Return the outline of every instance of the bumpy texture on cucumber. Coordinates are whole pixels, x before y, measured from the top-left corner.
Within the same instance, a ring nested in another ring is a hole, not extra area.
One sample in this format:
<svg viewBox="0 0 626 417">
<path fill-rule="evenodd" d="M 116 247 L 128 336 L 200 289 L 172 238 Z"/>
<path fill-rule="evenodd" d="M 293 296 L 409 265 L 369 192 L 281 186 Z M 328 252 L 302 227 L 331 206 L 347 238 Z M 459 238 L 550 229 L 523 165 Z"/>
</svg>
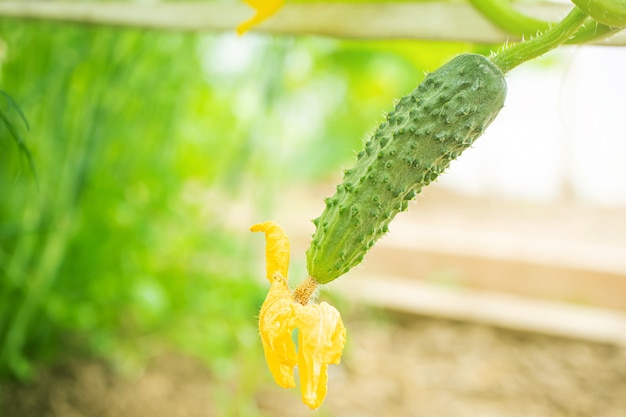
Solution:
<svg viewBox="0 0 626 417">
<path fill-rule="evenodd" d="M 406 210 L 409 202 L 427 185 L 438 177 L 461 152 L 470 146 L 483 132 L 503 106 L 506 94 L 506 84 L 503 73 L 483 55 L 465 54 L 457 57 L 427 76 L 415 90 L 400 100 L 358 155 L 356 164 L 344 173 L 343 182 L 337 186 L 335 196 L 325 199 L 326 207 L 321 216 L 313 221 L 317 228 L 307 253 L 307 266 L 309 275 L 322 285 L 342 275 L 362 261 L 365 254 L 388 229 L 388 224 L 398 212 Z"/>
</svg>

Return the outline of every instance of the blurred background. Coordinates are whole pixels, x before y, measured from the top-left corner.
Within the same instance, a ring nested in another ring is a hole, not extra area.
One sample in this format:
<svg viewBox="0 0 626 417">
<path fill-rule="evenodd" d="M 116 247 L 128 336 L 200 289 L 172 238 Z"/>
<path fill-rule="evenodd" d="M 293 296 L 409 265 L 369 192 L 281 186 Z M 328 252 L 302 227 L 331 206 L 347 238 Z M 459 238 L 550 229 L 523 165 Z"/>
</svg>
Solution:
<svg viewBox="0 0 626 417">
<path fill-rule="evenodd" d="M 52 416 L 310 416 L 298 393 L 275 387 L 264 362 L 255 320 L 266 292 L 263 237 L 248 233 L 251 223 L 272 219 L 284 225 L 293 242 L 291 284 L 305 278 L 305 255 L 312 224 L 358 149 L 398 98 L 414 89 L 425 75 L 463 51 L 487 54 L 498 46 L 463 42 L 354 40 L 250 33 L 238 38 L 233 32 L 183 32 L 7 19 L 0 20 L 0 88 L 14 99 L 26 121 L 6 97 L 0 141 L 0 415 L 9 417 Z M 509 73 L 507 104 L 485 135 L 391 224 L 391 231 L 356 270 L 327 286 L 321 297 L 331 298 L 346 320 L 349 341 L 342 365 L 331 367 L 329 394 L 318 416 L 626 416 L 626 176 L 623 110 L 626 106 L 626 48 L 614 46 L 564 47 Z M 21 136 L 28 151 L 15 145 L 14 134 Z"/>
</svg>

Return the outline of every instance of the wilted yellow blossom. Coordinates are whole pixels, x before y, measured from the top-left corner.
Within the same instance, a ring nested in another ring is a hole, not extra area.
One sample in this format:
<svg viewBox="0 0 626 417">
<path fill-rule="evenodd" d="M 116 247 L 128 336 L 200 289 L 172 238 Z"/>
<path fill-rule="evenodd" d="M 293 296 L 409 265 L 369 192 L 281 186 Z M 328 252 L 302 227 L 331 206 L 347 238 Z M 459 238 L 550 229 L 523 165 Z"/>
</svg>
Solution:
<svg viewBox="0 0 626 417">
<path fill-rule="evenodd" d="M 256 14 L 250 19 L 237 27 L 237 33 L 241 35 L 253 27 L 274 14 L 282 7 L 284 0 L 244 0 L 245 2 L 256 10 Z"/>
<path fill-rule="evenodd" d="M 272 284 L 274 275 L 277 271 L 286 281 L 288 274 L 288 270 L 290 254 L 290 243 L 283 229 L 274 222 L 268 221 L 263 223 L 253 225 L 250 229 L 253 232 L 264 232 L 266 236 L 266 277 Z"/>
<path fill-rule="evenodd" d="M 310 277 L 296 291 L 296 298 L 290 291 L 287 284 L 287 274 L 289 259 L 289 241 L 283 229 L 274 222 L 266 222 L 252 226 L 251 230 L 266 232 L 266 252 L 267 276 L 271 285 L 267 296 L 261 308 L 259 319 L 259 329 L 267 363 L 277 384 L 285 388 L 291 388 L 295 386 L 293 370 L 298 365 L 303 402 L 313 409 L 318 408 L 324 400 L 327 390 L 327 369 L 329 364 L 338 364 L 346 341 L 346 331 L 338 311 L 327 303 L 309 303 L 309 299 L 317 284 Z M 298 344 L 297 353 L 292 337 L 293 331 L 298 328 Z"/>
<path fill-rule="evenodd" d="M 298 357 L 297 361 L 303 402 L 314 409 L 320 406 L 327 394 L 327 369 L 329 364 L 339 364 L 346 339 L 346 331 L 338 311 L 327 303 L 323 302 L 318 304 L 303 306 L 298 303 L 296 314 L 296 326 L 299 330 L 298 335 Z"/>
<path fill-rule="evenodd" d="M 284 388 L 291 388 L 295 387 L 293 372 L 297 359 L 292 333 L 296 325 L 294 318 L 295 314 L 295 307 L 285 279 L 280 273 L 276 272 L 275 276 L 271 279 L 271 286 L 267 296 L 261 308 L 259 322 L 259 328 L 265 355 L 266 361 L 277 384 Z"/>
</svg>

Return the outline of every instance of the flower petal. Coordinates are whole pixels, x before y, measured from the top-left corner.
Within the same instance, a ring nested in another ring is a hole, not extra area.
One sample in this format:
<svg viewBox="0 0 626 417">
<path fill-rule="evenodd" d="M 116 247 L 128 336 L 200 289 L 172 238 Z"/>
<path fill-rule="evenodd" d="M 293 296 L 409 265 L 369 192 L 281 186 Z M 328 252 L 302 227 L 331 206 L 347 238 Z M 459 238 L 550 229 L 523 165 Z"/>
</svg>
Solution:
<svg viewBox="0 0 626 417">
<path fill-rule="evenodd" d="M 312 409 L 316 409 L 322 404 L 327 392 L 327 372 L 328 364 L 338 364 L 346 341 L 346 331 L 341 319 L 340 313 L 328 303 L 323 303 L 304 306 L 296 304 L 296 325 L 298 329 L 298 366 L 303 402 Z"/>
<path fill-rule="evenodd" d="M 266 237 L 266 275 L 271 284 L 275 274 L 278 273 L 287 280 L 290 254 L 290 242 L 284 230 L 279 225 L 272 221 L 265 222 L 253 225 L 250 229 L 253 232 L 264 232 Z"/>
<path fill-rule="evenodd" d="M 277 384 L 284 388 L 291 388 L 295 387 L 293 372 L 297 357 L 292 335 L 295 325 L 295 303 L 285 280 L 278 272 L 274 278 L 267 296 L 261 308 L 259 319 L 259 330 L 267 364 Z"/>
<path fill-rule="evenodd" d="M 241 35 L 253 27 L 274 14 L 282 7 L 284 0 L 243 0 L 256 10 L 256 14 L 250 19 L 244 22 L 237 27 L 237 33 Z"/>
</svg>

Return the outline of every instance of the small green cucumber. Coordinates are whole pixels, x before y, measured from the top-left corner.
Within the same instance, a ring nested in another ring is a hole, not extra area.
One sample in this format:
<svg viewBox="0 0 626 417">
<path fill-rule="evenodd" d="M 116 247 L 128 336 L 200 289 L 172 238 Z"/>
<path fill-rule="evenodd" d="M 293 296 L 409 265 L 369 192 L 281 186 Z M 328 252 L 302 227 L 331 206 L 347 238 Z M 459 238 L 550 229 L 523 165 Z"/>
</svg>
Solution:
<svg viewBox="0 0 626 417">
<path fill-rule="evenodd" d="M 428 75 L 415 90 L 400 100 L 358 154 L 355 165 L 344 172 L 343 182 L 337 186 L 335 195 L 325 199 L 326 206 L 321 216 L 313 221 L 316 227 L 307 255 L 308 274 L 321 284 L 331 282 L 361 262 L 365 254 L 388 229 L 388 225 L 397 213 L 406 210 L 409 203 L 422 188 L 437 178 L 462 151 L 471 146 L 496 116 L 504 104 L 507 88 L 503 73 L 485 56 L 474 54 L 462 54 Z"/>
</svg>

